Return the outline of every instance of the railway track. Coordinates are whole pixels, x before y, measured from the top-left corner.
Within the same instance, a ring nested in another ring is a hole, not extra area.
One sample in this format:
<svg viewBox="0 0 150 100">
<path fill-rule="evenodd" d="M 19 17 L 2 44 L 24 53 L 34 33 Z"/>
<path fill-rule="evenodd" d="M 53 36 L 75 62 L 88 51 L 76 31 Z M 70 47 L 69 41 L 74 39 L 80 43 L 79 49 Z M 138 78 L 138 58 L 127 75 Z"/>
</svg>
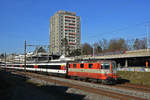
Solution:
<svg viewBox="0 0 150 100">
<path fill-rule="evenodd" d="M 141 91 L 148 93 L 150 93 L 150 87 L 148 86 L 137 85 L 135 84 L 125 83 L 127 84 L 120 84 L 113 86 L 115 87 L 128 89 L 132 90 Z"/>
<path fill-rule="evenodd" d="M 72 83 L 67 81 L 63 81 L 55 78 L 54 76 L 54 78 L 51 76 L 44 75 L 28 72 L 26 72 L 26 76 L 29 77 L 38 79 L 48 82 L 53 82 L 60 85 L 72 88 L 74 88 L 82 90 L 86 92 L 92 93 L 96 94 L 110 97 L 119 100 L 117 99 L 122 100 L 150 100 L 150 99 L 146 98 L 140 97 L 129 95 L 123 93 L 119 93 L 114 91 L 106 90 L 108 89 L 99 88 L 91 87 L 87 85 L 85 85 L 77 84 L 76 82 L 72 82 Z M 25 73 L 24 72 L 20 72 L 18 71 L 14 73 L 17 73 L 15 74 L 25 75 Z M 64 79 L 67 80 L 69 79 Z M 72 79 L 71 81 L 73 81 Z M 74 81 L 76 81 L 75 79 Z"/>
</svg>

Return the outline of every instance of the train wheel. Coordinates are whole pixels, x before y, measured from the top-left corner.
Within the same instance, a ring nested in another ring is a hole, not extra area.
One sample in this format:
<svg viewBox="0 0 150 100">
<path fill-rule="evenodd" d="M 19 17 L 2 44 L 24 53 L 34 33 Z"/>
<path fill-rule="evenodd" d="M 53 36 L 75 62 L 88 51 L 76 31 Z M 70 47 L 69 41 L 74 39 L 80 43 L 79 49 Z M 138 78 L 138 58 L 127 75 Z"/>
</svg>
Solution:
<svg viewBox="0 0 150 100">
<path fill-rule="evenodd" d="M 84 82 L 85 80 L 87 82 L 89 79 L 90 78 L 85 78 Z"/>
<path fill-rule="evenodd" d="M 107 84 L 107 81 L 106 80 L 102 80 L 102 84 Z"/>
<path fill-rule="evenodd" d="M 98 83 L 102 83 L 102 80 L 100 79 L 97 80 Z"/>
</svg>

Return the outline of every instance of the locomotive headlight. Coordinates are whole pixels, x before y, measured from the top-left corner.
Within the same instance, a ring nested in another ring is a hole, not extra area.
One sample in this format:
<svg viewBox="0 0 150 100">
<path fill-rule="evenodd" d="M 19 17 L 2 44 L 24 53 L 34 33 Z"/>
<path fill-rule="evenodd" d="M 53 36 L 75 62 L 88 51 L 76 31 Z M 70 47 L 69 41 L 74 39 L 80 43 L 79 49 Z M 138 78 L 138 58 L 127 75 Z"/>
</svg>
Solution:
<svg viewBox="0 0 150 100">
<path fill-rule="evenodd" d="M 104 72 L 107 77 L 108 72 L 106 69 Z"/>
</svg>

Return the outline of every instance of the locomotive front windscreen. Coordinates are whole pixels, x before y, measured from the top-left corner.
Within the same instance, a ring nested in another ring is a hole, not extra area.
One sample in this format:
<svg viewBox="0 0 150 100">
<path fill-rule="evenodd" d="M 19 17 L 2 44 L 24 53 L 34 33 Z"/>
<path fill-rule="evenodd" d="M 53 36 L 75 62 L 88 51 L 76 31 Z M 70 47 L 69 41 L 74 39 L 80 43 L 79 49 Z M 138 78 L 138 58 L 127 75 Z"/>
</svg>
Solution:
<svg viewBox="0 0 150 100">
<path fill-rule="evenodd" d="M 101 69 L 110 69 L 110 64 L 108 63 L 105 63 L 101 64 Z"/>
</svg>

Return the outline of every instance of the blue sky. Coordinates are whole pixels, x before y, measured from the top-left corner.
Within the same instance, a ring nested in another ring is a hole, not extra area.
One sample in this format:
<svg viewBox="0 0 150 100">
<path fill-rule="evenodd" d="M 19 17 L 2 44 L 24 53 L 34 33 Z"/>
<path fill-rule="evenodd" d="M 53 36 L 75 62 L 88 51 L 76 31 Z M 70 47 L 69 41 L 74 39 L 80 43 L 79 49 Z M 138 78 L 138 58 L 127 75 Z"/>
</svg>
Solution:
<svg viewBox="0 0 150 100">
<path fill-rule="evenodd" d="M 97 41 L 104 38 L 107 39 L 117 38 L 121 37 L 126 39 L 130 39 L 138 37 L 140 38 L 146 36 L 146 30 L 145 26 L 146 22 L 150 21 L 150 0 L 0 0 L 0 53 L 7 52 L 11 53 L 12 52 L 23 52 L 24 44 L 24 40 L 27 40 L 27 43 L 45 44 L 49 44 L 49 19 L 53 14 L 59 10 L 64 10 L 69 11 L 76 12 L 77 15 L 81 17 L 81 41 L 82 43 L 86 42 L 91 43 L 94 41 Z"/>
</svg>

